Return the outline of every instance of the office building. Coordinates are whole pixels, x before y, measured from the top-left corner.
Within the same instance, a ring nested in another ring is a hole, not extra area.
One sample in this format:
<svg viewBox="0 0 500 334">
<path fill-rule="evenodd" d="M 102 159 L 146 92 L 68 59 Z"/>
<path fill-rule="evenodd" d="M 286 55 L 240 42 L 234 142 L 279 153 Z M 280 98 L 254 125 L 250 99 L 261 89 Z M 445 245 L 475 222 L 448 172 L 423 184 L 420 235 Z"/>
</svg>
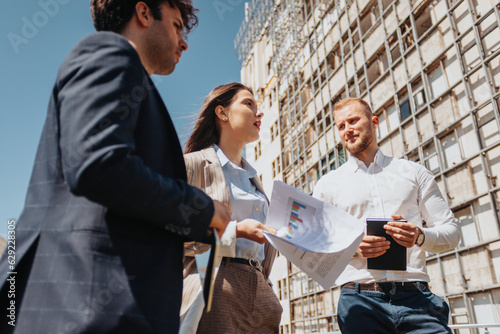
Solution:
<svg viewBox="0 0 500 334">
<path fill-rule="evenodd" d="M 247 159 L 258 169 L 266 190 L 270 195 L 273 180 L 281 180 L 307 193 L 312 193 L 314 185 L 322 175 L 339 167 L 348 157 L 341 145 L 332 115 L 332 104 L 345 97 L 359 97 L 370 103 L 380 120 L 377 136 L 382 151 L 386 154 L 419 162 L 432 171 L 443 195 L 454 212 L 462 233 L 460 245 L 455 249 L 437 254 L 427 254 L 427 264 L 433 292 L 447 299 L 451 309 L 450 324 L 500 323 L 500 225 L 499 220 L 500 184 L 500 6 L 497 0 L 255 0 L 245 4 L 245 18 L 235 40 L 235 48 L 242 64 L 241 80 L 252 87 L 265 115 L 260 140 L 247 146 Z M 283 303 L 282 333 L 332 332 L 337 330 L 336 309 L 340 291 L 338 287 L 325 291 L 280 255 L 273 270 L 274 289 Z M 483 333 L 475 329 L 460 329 L 457 333 Z M 500 328 L 492 328 L 489 333 L 500 333 Z"/>
</svg>

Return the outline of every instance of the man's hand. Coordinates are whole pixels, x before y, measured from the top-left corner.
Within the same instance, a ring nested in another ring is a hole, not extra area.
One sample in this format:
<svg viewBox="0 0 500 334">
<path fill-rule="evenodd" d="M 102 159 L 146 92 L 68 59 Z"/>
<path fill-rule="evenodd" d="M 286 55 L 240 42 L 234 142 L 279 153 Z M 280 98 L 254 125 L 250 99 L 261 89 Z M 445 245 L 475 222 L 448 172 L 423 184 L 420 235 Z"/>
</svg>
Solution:
<svg viewBox="0 0 500 334">
<path fill-rule="evenodd" d="M 368 235 L 365 235 L 357 251 L 357 255 L 358 254 L 365 258 L 373 258 L 378 257 L 384 254 L 390 247 L 390 242 L 385 239 L 384 237 Z"/>
<path fill-rule="evenodd" d="M 236 224 L 236 234 L 237 238 L 245 238 L 262 244 L 266 242 L 266 239 L 264 235 L 263 230 L 267 231 L 274 234 L 276 233 L 276 230 L 265 225 L 253 219 L 246 219 L 241 221 Z"/>
<path fill-rule="evenodd" d="M 227 225 L 230 220 L 230 216 L 228 210 L 224 204 L 216 200 L 213 200 L 214 208 L 214 213 L 211 221 L 209 227 L 216 229 L 218 232 L 219 236 L 223 236 L 222 235 Z"/>
<path fill-rule="evenodd" d="M 418 227 L 413 224 L 409 222 L 399 222 L 393 221 L 384 226 L 384 227 L 389 235 L 399 244 L 407 248 L 410 248 L 414 246 L 419 233 Z M 399 215 L 392 215 L 391 217 L 394 219 L 403 219 L 403 217 Z"/>
</svg>

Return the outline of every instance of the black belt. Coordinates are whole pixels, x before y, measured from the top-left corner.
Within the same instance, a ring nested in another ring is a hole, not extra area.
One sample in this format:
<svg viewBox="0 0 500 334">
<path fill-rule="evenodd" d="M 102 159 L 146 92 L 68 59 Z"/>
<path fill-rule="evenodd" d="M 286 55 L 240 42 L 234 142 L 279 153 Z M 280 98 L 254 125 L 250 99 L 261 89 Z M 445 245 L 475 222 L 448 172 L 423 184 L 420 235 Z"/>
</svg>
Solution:
<svg viewBox="0 0 500 334">
<path fill-rule="evenodd" d="M 423 291 L 428 290 L 428 282 L 386 282 L 364 283 L 358 283 L 350 282 L 346 283 L 341 286 L 342 289 L 351 289 L 363 291 L 367 291 L 388 292 L 394 293 L 396 291 Z"/>
<path fill-rule="evenodd" d="M 225 257 L 224 256 L 223 261 L 227 262 L 243 264 L 248 265 L 252 267 L 258 269 L 256 270 L 262 271 L 262 266 L 260 262 L 260 261 L 253 259 L 235 258 Z"/>
</svg>

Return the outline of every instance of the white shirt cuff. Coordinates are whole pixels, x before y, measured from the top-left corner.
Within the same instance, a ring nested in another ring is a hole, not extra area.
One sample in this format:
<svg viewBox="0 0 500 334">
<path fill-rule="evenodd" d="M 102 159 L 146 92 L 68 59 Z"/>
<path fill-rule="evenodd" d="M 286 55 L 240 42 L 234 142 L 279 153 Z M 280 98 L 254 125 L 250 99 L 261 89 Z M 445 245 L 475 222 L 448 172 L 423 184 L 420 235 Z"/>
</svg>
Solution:
<svg viewBox="0 0 500 334">
<path fill-rule="evenodd" d="M 224 257 L 235 257 L 235 249 L 237 237 L 236 236 L 236 223 L 238 223 L 234 220 L 229 222 L 221 238 L 220 237 L 221 244 L 219 250 L 219 256 Z"/>
<path fill-rule="evenodd" d="M 456 247 L 459 241 L 459 233 L 456 226 L 441 226 L 439 230 L 435 228 L 422 228 L 425 235 L 425 240 L 421 247 L 424 251 L 432 253 L 436 253 L 449 250 L 450 249 Z"/>
</svg>

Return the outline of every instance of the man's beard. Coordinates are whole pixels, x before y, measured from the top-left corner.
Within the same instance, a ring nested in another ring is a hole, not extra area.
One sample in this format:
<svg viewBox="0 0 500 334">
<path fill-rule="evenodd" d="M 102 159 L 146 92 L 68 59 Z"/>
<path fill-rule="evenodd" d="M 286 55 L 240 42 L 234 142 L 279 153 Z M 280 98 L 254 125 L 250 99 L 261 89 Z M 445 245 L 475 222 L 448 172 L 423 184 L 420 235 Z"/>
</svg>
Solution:
<svg viewBox="0 0 500 334">
<path fill-rule="evenodd" d="M 367 149 L 369 147 L 373 140 L 373 136 L 369 135 L 371 134 L 366 134 L 365 136 L 360 138 L 362 140 L 361 141 L 354 143 L 352 143 L 344 142 L 344 146 L 349 152 L 351 154 L 355 155 L 360 153 Z"/>
</svg>

